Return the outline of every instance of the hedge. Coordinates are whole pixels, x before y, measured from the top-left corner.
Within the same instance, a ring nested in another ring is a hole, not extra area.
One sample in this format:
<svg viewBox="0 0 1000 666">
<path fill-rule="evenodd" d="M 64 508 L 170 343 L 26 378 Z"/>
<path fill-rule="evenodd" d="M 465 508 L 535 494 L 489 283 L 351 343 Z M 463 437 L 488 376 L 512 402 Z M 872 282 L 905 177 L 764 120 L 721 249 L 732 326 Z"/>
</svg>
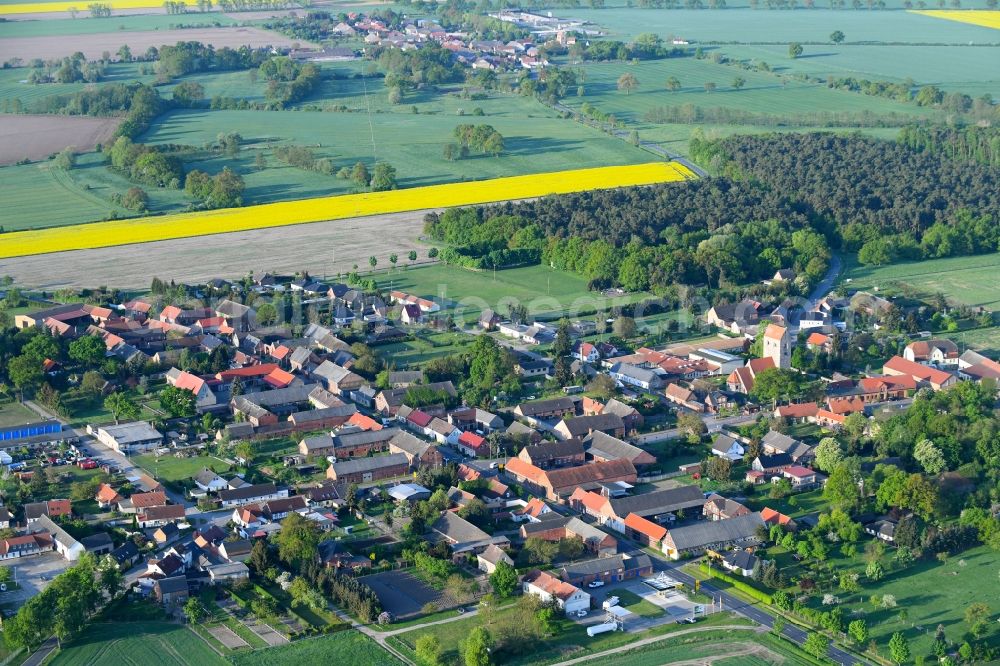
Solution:
<svg viewBox="0 0 1000 666">
<path fill-rule="evenodd" d="M 729 583 L 736 589 L 759 601 L 771 605 L 774 603 L 771 595 L 758 589 L 735 577 L 711 567 L 707 562 L 703 561 L 700 566 L 703 571 L 712 577 Z"/>
</svg>

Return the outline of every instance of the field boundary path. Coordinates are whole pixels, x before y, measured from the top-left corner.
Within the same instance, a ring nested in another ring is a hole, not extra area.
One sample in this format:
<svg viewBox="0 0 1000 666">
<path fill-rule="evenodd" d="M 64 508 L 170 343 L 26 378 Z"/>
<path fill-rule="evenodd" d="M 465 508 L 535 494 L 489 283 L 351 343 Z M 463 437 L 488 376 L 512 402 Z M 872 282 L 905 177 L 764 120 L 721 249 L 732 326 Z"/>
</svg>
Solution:
<svg viewBox="0 0 1000 666">
<path fill-rule="evenodd" d="M 767 628 L 762 626 L 750 627 L 743 625 L 717 625 L 690 628 L 670 633 L 646 638 L 601 652 L 591 654 L 556 663 L 554 666 L 569 666 L 628 651 L 688 634 L 719 630 L 731 631 L 736 630 L 752 631 L 758 633 L 766 632 Z"/>
<path fill-rule="evenodd" d="M 607 123 L 589 118 L 559 102 L 551 103 L 551 108 L 564 113 L 569 113 L 574 120 L 586 126 L 608 133 L 622 140 L 627 142 L 631 130 L 618 129 Z M 680 163 L 701 178 L 709 177 L 709 173 L 682 155 L 673 152 L 656 143 L 640 140 L 638 147 L 665 159 Z"/>
<path fill-rule="evenodd" d="M 21 666 L 39 666 L 57 649 L 58 645 L 56 638 L 54 636 L 49 638 L 33 653 L 23 662 Z"/>
</svg>

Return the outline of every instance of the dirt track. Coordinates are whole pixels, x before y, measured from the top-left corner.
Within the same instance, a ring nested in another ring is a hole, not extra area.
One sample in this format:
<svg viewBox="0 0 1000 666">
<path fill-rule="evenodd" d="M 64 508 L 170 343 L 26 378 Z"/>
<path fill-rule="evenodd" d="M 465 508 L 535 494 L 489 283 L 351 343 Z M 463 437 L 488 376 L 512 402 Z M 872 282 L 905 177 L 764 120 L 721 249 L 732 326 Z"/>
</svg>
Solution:
<svg viewBox="0 0 1000 666">
<path fill-rule="evenodd" d="M 89 151 L 98 143 L 106 143 L 121 120 L 116 118 L 99 118 L 76 116 L 38 115 L 5 115 L 0 115 L 0 164 L 12 164 L 24 158 L 40 160 L 69 146 L 75 147 L 79 151 Z"/>
<path fill-rule="evenodd" d="M 225 46 L 234 47 L 245 45 L 256 47 L 264 46 L 289 47 L 294 43 L 310 46 L 308 42 L 288 38 L 277 33 L 250 27 L 221 27 L 217 28 L 198 28 L 174 30 L 160 30 L 141 32 L 113 32 L 71 36 L 20 37 L 0 40 L 0 61 L 6 61 L 17 56 L 26 62 L 34 58 L 45 60 L 66 57 L 79 50 L 90 60 L 99 59 L 104 51 L 114 53 L 126 43 L 134 54 L 144 53 L 150 46 L 159 47 L 165 44 L 174 44 L 179 41 L 197 41 L 220 48 Z"/>
<path fill-rule="evenodd" d="M 379 267 L 388 266 L 388 254 L 397 253 L 401 266 L 408 263 L 407 253 L 416 249 L 420 261 L 426 261 L 427 246 L 418 243 L 426 211 L 409 212 L 156 242 L 0 260 L 0 275 L 11 275 L 22 286 L 51 290 L 67 287 L 93 287 L 103 285 L 125 288 L 147 288 L 153 276 L 180 282 L 204 281 L 214 277 L 237 278 L 252 270 L 257 275 L 265 272 L 307 270 L 315 276 L 349 272 L 354 264 L 367 271 L 369 256 L 377 256 Z"/>
</svg>

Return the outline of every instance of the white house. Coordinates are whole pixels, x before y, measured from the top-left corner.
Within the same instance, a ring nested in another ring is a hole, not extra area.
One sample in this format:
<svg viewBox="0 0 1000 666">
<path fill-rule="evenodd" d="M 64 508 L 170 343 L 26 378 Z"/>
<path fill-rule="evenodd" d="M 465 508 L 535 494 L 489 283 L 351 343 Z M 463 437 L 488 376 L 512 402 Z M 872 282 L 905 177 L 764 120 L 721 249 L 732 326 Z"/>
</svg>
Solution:
<svg viewBox="0 0 1000 666">
<path fill-rule="evenodd" d="M 563 581 L 547 572 L 533 571 L 526 576 L 521 584 L 524 594 L 531 594 L 538 597 L 544 602 L 554 601 L 566 614 L 572 614 L 582 610 L 589 610 L 591 599 L 588 593 L 569 583 Z"/>
<path fill-rule="evenodd" d="M 745 447 L 733 437 L 727 434 L 719 433 L 713 441 L 712 450 L 713 455 L 734 461 L 742 459 L 746 452 Z"/>
<path fill-rule="evenodd" d="M 200 412 L 217 404 L 217 396 L 213 393 L 207 383 L 201 378 L 185 371 L 180 370 L 174 367 L 169 370 L 165 375 L 168 384 L 177 388 L 185 389 L 191 391 L 195 396 L 196 400 L 195 407 Z"/>
<path fill-rule="evenodd" d="M 197 474 L 194 478 L 195 483 L 197 487 L 206 492 L 217 492 L 228 488 L 228 482 L 216 473 L 206 468 Z"/>
</svg>

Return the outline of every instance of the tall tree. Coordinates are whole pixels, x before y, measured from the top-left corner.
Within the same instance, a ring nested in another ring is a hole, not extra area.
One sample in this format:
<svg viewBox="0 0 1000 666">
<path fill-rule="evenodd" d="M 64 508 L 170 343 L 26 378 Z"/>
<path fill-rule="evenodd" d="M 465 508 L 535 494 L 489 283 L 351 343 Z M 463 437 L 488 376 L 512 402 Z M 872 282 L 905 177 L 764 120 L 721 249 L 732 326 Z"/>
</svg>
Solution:
<svg viewBox="0 0 1000 666">
<path fill-rule="evenodd" d="M 104 401 L 104 407 L 111 412 L 112 416 L 116 424 L 123 420 L 133 420 L 137 418 L 141 412 L 140 407 L 123 392 L 115 392 L 107 396 Z"/>
<path fill-rule="evenodd" d="M 619 77 L 617 83 L 617 89 L 623 91 L 628 95 L 638 87 L 639 83 L 634 74 L 630 72 L 626 72 Z"/>
</svg>

